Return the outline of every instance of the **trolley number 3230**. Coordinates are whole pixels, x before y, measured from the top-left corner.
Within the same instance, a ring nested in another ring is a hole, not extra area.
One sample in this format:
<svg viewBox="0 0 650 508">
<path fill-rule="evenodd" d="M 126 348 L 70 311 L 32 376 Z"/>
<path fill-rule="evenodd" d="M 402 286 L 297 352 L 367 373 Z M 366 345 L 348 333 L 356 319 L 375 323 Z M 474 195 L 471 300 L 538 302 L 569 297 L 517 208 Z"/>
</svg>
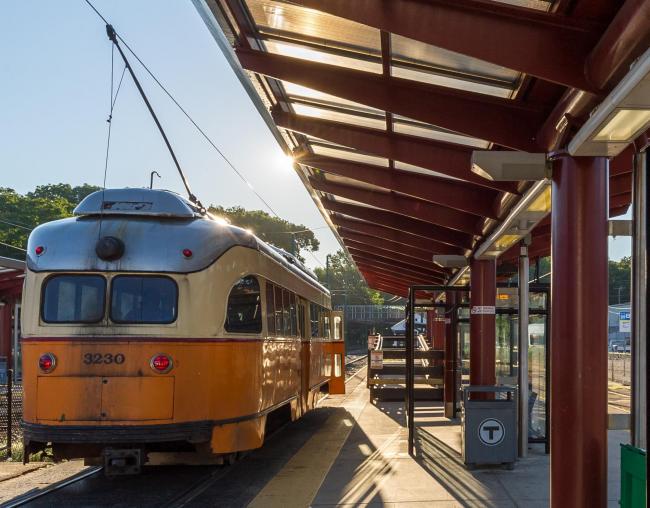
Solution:
<svg viewBox="0 0 650 508">
<path fill-rule="evenodd" d="M 112 354 L 108 353 L 104 354 L 98 353 L 87 353 L 83 355 L 83 363 L 87 365 L 106 364 L 121 364 L 125 362 L 125 357 L 123 353 Z"/>
</svg>

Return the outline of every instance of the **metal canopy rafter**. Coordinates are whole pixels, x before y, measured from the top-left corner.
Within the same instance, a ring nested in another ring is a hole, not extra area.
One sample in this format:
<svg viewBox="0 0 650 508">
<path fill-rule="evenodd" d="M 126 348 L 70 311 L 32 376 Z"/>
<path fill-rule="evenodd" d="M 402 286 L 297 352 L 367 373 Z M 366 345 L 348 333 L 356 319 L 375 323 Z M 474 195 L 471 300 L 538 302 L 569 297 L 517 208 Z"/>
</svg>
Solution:
<svg viewBox="0 0 650 508">
<path fill-rule="evenodd" d="M 462 248 L 449 246 L 449 245 L 427 238 L 365 221 L 349 219 L 339 215 L 332 215 L 332 222 L 337 226 L 344 229 L 362 234 L 382 240 L 392 242 L 396 244 L 414 247 L 431 253 L 440 254 L 449 254 L 464 255 L 466 251 Z"/>
<path fill-rule="evenodd" d="M 241 48 L 237 48 L 236 53 L 242 66 L 250 71 L 294 83 L 364 105 L 386 111 L 481 139 L 485 139 L 509 148 L 526 151 L 536 151 L 535 134 L 545 117 L 542 109 L 514 101 L 392 77 L 286 56 Z M 472 115 L 467 115 L 467 111 L 472 111 Z"/>
<path fill-rule="evenodd" d="M 465 249 L 471 249 L 473 242 L 467 240 L 467 235 L 462 235 L 457 238 L 450 238 L 449 234 L 450 230 L 416 219 L 388 211 L 340 202 L 329 199 L 323 199 L 322 203 L 325 208 L 333 212 L 337 212 L 352 217 L 383 225 L 399 231 L 404 231 L 421 236 L 425 238 L 430 238 L 453 247 L 459 247 Z"/>
<path fill-rule="evenodd" d="M 368 0 L 351 2 L 347 0 L 292 0 L 292 3 L 324 12 L 406 37 L 534 76 L 542 79 L 594 93 L 599 91 L 585 76 L 585 65 L 588 56 L 598 41 L 604 28 L 602 25 L 557 15 L 492 2 L 488 3 L 471 0 L 430 0 L 426 2 L 419 0 Z"/>
<path fill-rule="evenodd" d="M 482 217 L 497 218 L 494 208 L 494 203 L 497 196 L 497 192 L 471 184 L 430 175 L 395 169 L 388 169 L 377 166 L 317 155 L 300 155 L 294 158 L 301 163 L 330 174 L 342 176 L 388 189 Z"/>
<path fill-rule="evenodd" d="M 492 189 L 513 193 L 517 193 L 517 184 L 513 182 L 494 182 L 483 178 L 471 172 L 471 147 L 400 134 L 393 133 L 326 120 L 301 116 L 285 112 L 275 107 L 271 113 L 277 125 L 292 131 L 308 135 L 362 151 L 373 155 L 407 163 L 445 175 Z"/>
<path fill-rule="evenodd" d="M 320 179 L 310 178 L 310 182 L 314 188 L 322 192 L 364 203 L 383 209 L 422 220 L 449 229 L 449 235 L 456 238 L 465 238 L 471 242 L 471 234 L 480 234 L 479 220 L 475 215 L 453 209 L 426 201 L 392 193 L 381 193 L 341 184 L 328 182 Z"/>
</svg>

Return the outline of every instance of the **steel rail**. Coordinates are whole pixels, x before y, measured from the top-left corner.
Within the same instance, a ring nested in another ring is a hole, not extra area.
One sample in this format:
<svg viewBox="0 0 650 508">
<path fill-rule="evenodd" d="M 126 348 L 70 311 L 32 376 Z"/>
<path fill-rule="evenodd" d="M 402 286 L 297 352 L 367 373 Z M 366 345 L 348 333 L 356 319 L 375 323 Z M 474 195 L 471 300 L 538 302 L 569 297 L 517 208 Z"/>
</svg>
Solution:
<svg viewBox="0 0 650 508">
<path fill-rule="evenodd" d="M 104 469 L 100 466 L 94 466 L 80 472 L 63 480 L 52 484 L 36 492 L 23 494 L 7 502 L 0 505 L 1 508 L 12 508 L 25 505 L 37 499 L 45 496 L 98 473 Z"/>
</svg>

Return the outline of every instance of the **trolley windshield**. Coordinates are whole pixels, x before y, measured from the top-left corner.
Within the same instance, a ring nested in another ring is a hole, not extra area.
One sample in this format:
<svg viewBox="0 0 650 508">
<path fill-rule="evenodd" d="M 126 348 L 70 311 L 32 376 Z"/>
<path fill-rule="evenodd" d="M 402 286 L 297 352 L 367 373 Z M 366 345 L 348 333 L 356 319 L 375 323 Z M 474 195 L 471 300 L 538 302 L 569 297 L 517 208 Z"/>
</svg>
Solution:
<svg viewBox="0 0 650 508">
<path fill-rule="evenodd" d="M 41 314 L 44 322 L 51 323 L 96 323 L 103 319 L 105 303 L 106 282 L 103 277 L 94 275 L 58 275 L 50 277 L 46 282 L 43 293 Z"/>
<path fill-rule="evenodd" d="M 167 277 L 145 276 L 118 276 L 113 279 L 111 287 L 111 303 L 110 316 L 112 321 L 118 323 L 141 324 L 167 324 L 176 321 L 177 309 L 178 289 L 174 280 Z"/>
</svg>

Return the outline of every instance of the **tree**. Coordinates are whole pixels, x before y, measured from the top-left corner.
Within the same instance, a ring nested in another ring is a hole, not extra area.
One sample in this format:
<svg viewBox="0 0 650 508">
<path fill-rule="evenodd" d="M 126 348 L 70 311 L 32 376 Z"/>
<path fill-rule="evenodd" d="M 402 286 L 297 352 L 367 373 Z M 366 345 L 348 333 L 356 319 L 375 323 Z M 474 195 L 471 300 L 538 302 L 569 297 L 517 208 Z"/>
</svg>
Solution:
<svg viewBox="0 0 650 508">
<path fill-rule="evenodd" d="M 241 207 L 224 208 L 220 206 L 210 206 L 209 213 L 225 218 L 232 224 L 252 231 L 256 236 L 264 241 L 274 245 L 294 254 L 304 262 L 304 258 L 300 254 L 301 249 L 313 252 L 317 251 L 320 244 L 313 232 L 301 224 L 295 224 L 280 218 L 274 217 L 263 211 L 258 210 L 248 211 Z"/>
<path fill-rule="evenodd" d="M 0 188 L 0 232 L 0 242 L 14 247 L 0 244 L 0 255 L 17 259 L 24 259 L 25 253 L 19 249 L 25 249 L 30 231 L 39 224 L 71 216 L 74 208 L 82 198 L 99 188 L 86 184 L 76 187 L 65 184 L 38 186 L 35 191 L 22 195 L 9 188 Z"/>
<path fill-rule="evenodd" d="M 631 263 L 632 261 L 630 256 L 626 256 L 619 261 L 609 261 L 609 305 L 629 302 L 631 293 Z"/>
<path fill-rule="evenodd" d="M 27 194 L 28 197 L 37 198 L 41 198 L 53 200 L 58 198 L 62 198 L 69 202 L 73 207 L 75 206 L 88 195 L 100 189 L 99 187 L 88 184 L 84 184 L 80 186 L 73 187 L 68 184 L 58 183 L 60 184 L 50 184 L 37 186 L 35 190 Z"/>
<path fill-rule="evenodd" d="M 332 296 L 332 306 L 358 304 L 362 305 L 367 304 L 383 304 L 384 298 L 380 292 L 370 289 L 356 268 L 351 262 L 343 250 L 340 250 L 334 254 L 328 256 L 328 263 L 326 268 L 316 268 L 315 272 L 320 282 L 330 289 Z"/>
</svg>

